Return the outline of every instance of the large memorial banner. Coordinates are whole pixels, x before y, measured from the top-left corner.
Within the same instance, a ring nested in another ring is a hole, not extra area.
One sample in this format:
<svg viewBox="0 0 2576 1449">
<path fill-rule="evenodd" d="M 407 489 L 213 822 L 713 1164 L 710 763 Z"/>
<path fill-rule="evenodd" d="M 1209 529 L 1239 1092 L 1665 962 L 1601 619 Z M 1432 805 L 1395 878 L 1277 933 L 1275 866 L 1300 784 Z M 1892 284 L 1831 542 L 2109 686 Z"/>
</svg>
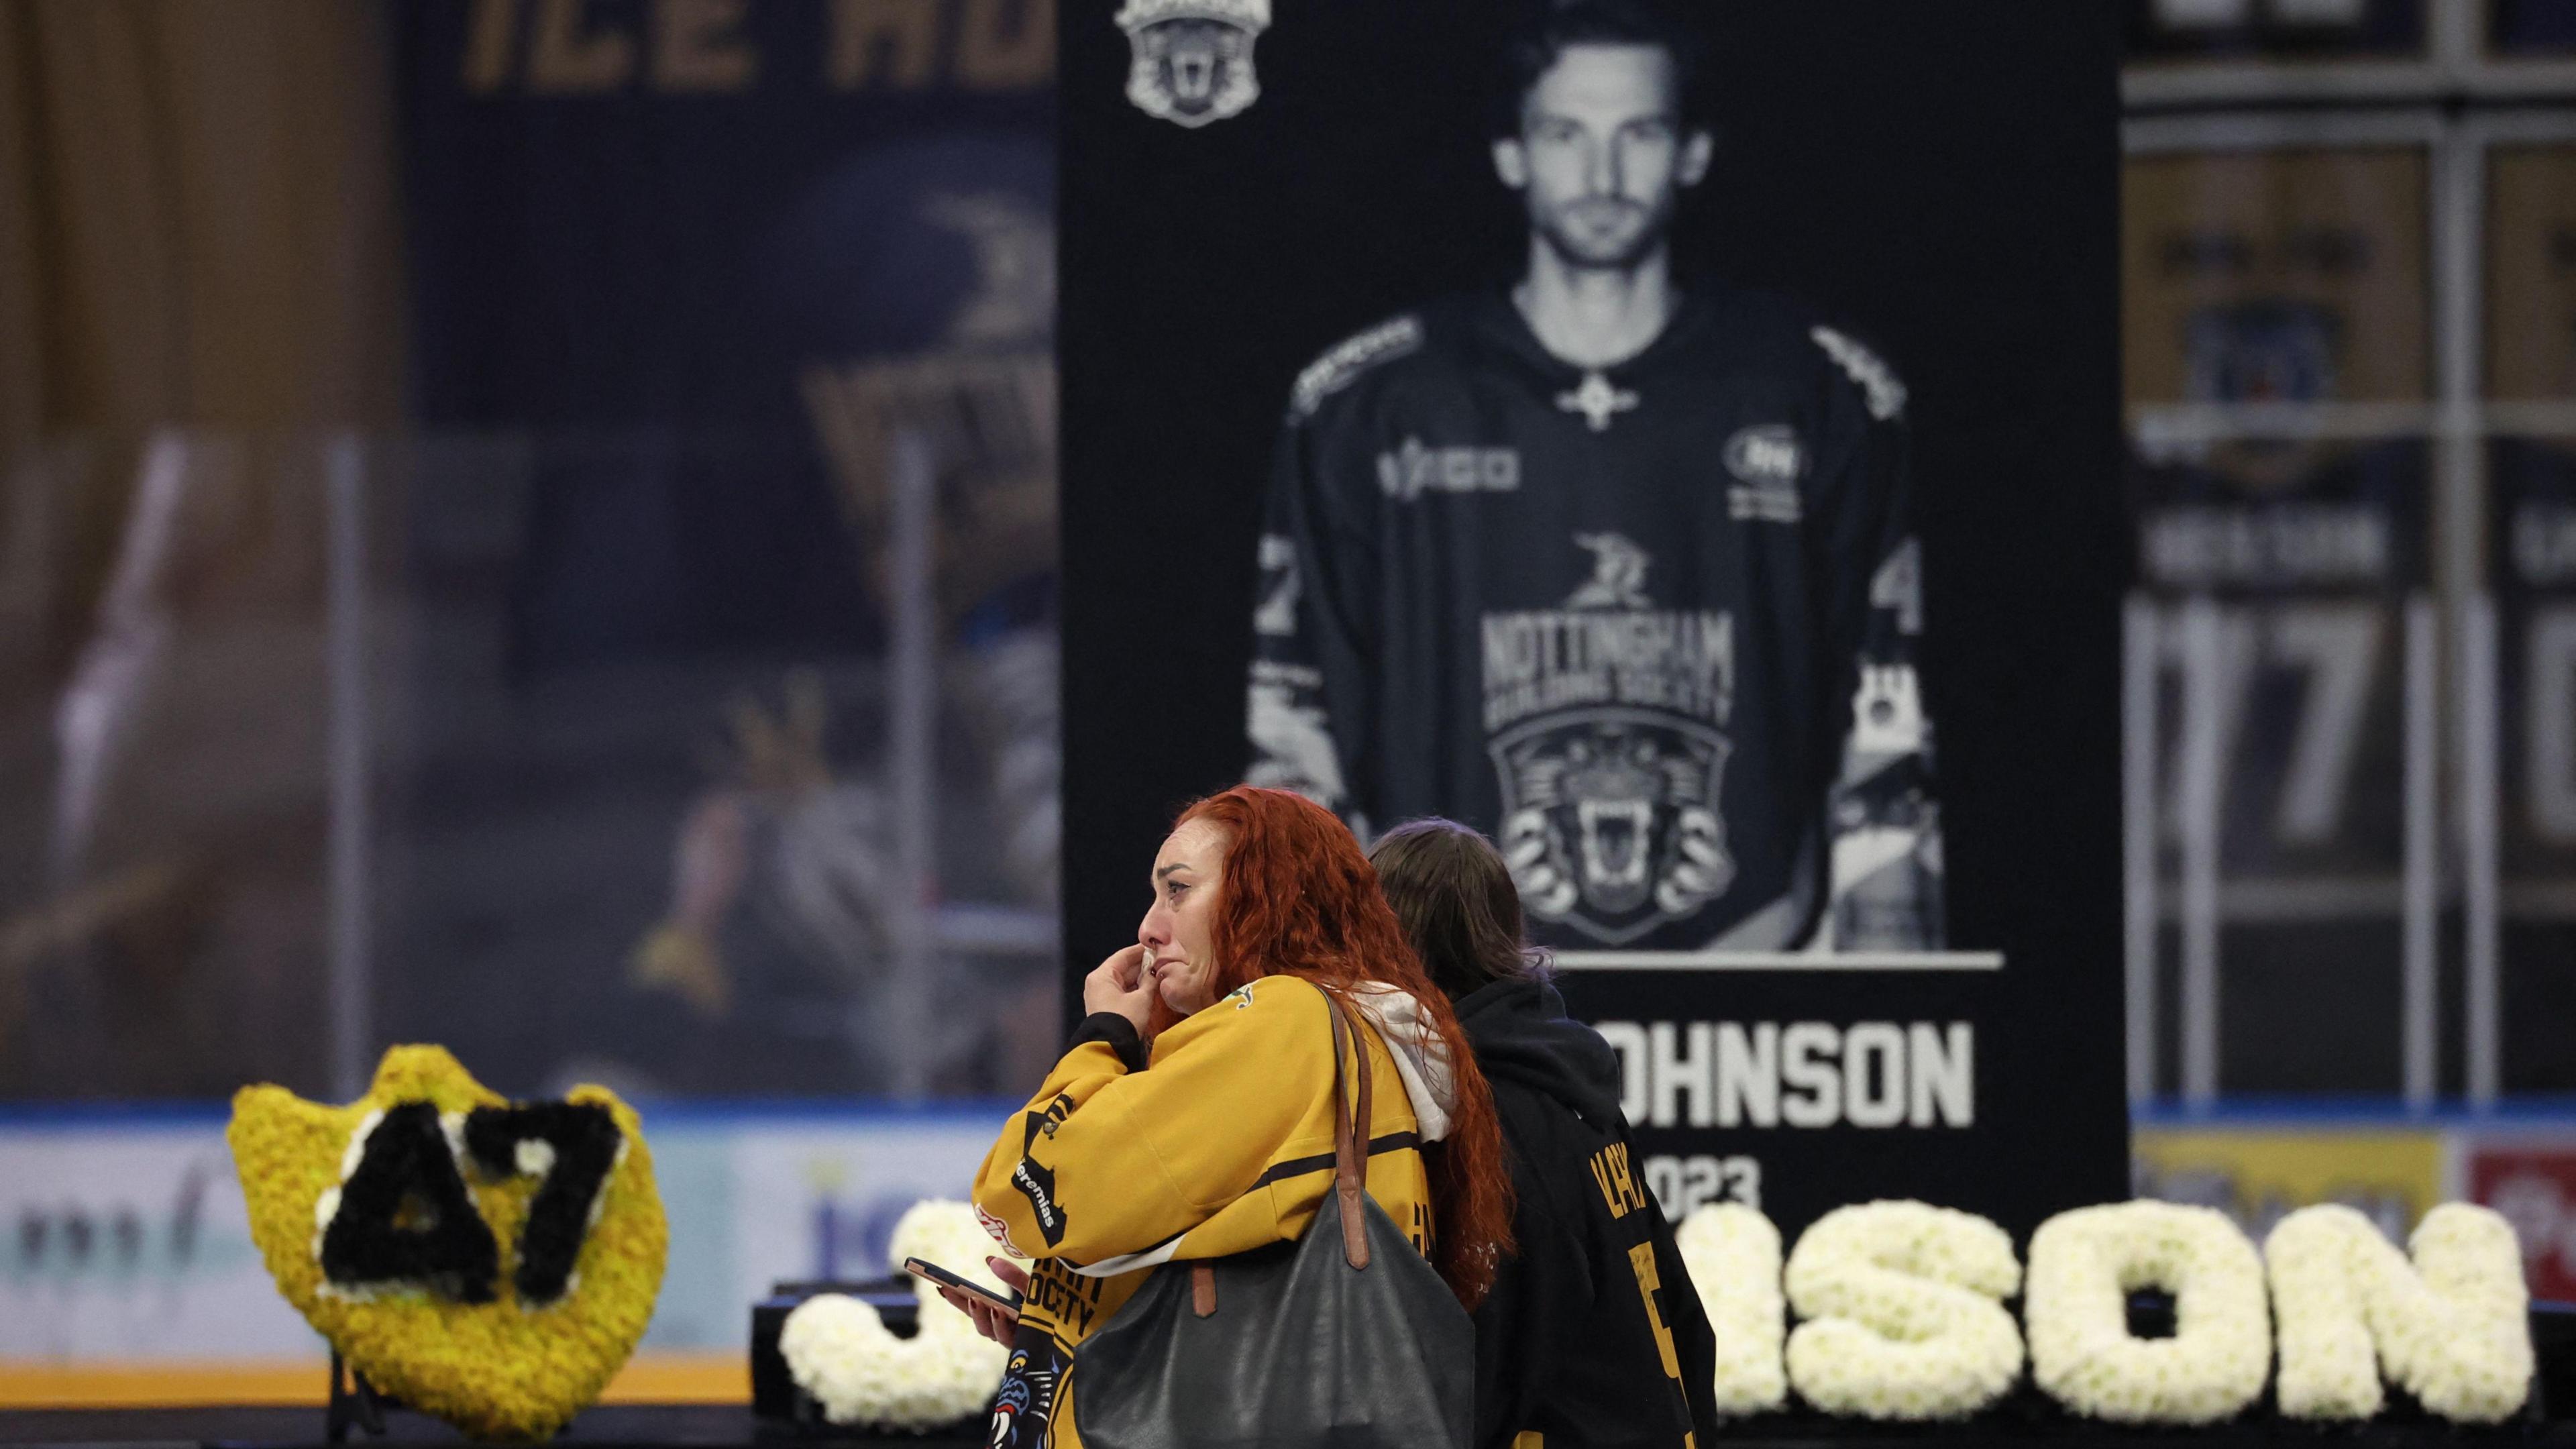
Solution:
<svg viewBox="0 0 2576 1449">
<path fill-rule="evenodd" d="M 1133 0 L 1066 8 L 1061 17 L 1066 745 L 1068 971 L 1075 977 L 1132 934 L 1154 843 L 1182 800 L 1242 779 L 1309 792 L 1367 835 L 1415 815 L 1449 815 L 1497 839 L 1572 1006 L 1620 1049 L 1647 1178 L 1673 1213 L 1716 1198 L 1755 1202 L 1789 1225 L 1846 1201 L 1914 1194 L 2028 1227 L 2054 1209 L 2125 1195 L 2120 1014 L 2119 601 L 2127 563 L 2118 486 L 2116 14 L 2042 5 L 1725 6 Z"/>
</svg>

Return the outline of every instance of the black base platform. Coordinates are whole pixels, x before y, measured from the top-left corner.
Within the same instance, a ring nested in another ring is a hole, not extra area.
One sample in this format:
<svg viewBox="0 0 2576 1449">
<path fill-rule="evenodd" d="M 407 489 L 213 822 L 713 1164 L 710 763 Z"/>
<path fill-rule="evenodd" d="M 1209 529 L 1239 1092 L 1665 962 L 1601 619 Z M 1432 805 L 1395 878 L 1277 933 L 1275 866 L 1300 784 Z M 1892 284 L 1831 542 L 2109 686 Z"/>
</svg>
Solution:
<svg viewBox="0 0 2576 1449">
<path fill-rule="evenodd" d="M 1731 1421 L 1717 1449 L 1811 1449 L 1899 1441 L 1925 1449 L 1963 1449 L 2000 1443 L 2037 1449 L 2131 1449 L 2188 1442 L 2234 1449 L 2502 1449 L 2576 1449 L 2576 1305 L 2538 1304 L 2531 1317 L 2538 1370 L 2530 1402 L 2518 1419 L 2492 1427 L 2458 1426 L 2428 1415 L 2393 1387 L 2383 1415 L 2359 1425 L 2307 1425 L 2279 1419 L 2266 1400 L 2239 1420 L 2202 1429 L 2115 1427 L 2075 1418 L 2025 1380 L 2010 1397 L 1969 1421 L 1943 1424 L 1877 1424 L 1801 1409 Z M 920 1449 L 972 1449 L 985 1443 L 981 1419 L 931 1434 L 850 1432 L 819 1422 L 819 1409 L 787 1380 L 775 1343 L 787 1310 L 824 1287 L 866 1295 L 898 1332 L 909 1333 L 913 1300 L 908 1285 L 887 1281 L 858 1285 L 786 1284 L 754 1310 L 754 1406 L 598 1406 L 579 1415 L 557 1440 L 585 1445 L 743 1446 L 747 1449 L 808 1449 L 828 1445 L 905 1445 Z M 185 1449 L 327 1449 L 335 1417 L 321 1406 L 268 1408 L 0 1411 L 0 1445 L 150 1446 Z M 438 1420 L 383 1403 L 380 1434 L 349 1431 L 345 1401 L 340 1416 L 348 1444 L 463 1442 L 464 1436 Z M 2140 1326 L 2139 1304 L 2132 1302 L 2132 1329 L 2153 1335 L 2156 1325 Z M 334 1367 L 334 1384 L 344 1402 L 352 1389 Z"/>
<path fill-rule="evenodd" d="M 1901 1442 L 1924 1449 L 1963 1449 L 2001 1443 L 2037 1449 L 2136 1449 L 2185 1443 L 2244 1449 L 2576 1449 L 2576 1422 L 2524 1422 L 2474 1430 L 2429 1420 L 2382 1419 L 2365 1425 L 2327 1428 L 2254 1420 L 2206 1429 L 2123 1429 L 2077 1421 L 2043 1403 L 2028 1403 L 2017 1398 L 1969 1423 L 1946 1425 L 1879 1425 L 1802 1413 L 1763 1416 L 1734 1423 L 1719 1449 L 1827 1449 L 1834 1445 Z M 0 1412 L 0 1445 L 152 1446 L 156 1449 L 284 1449 L 322 1445 L 323 1409 L 307 1407 L 143 1410 L 53 1410 Z M 834 1444 L 911 1446 L 915 1449 L 970 1449 L 983 1443 L 981 1424 L 962 1425 L 945 1434 L 826 1435 L 764 1427 L 746 1406 L 608 1406 L 582 1413 L 557 1441 L 593 1446 L 741 1446 L 745 1449 L 779 1449 Z M 375 1443 L 459 1443 L 463 1437 L 438 1421 L 404 1411 L 386 1414 L 387 1435 Z"/>
</svg>

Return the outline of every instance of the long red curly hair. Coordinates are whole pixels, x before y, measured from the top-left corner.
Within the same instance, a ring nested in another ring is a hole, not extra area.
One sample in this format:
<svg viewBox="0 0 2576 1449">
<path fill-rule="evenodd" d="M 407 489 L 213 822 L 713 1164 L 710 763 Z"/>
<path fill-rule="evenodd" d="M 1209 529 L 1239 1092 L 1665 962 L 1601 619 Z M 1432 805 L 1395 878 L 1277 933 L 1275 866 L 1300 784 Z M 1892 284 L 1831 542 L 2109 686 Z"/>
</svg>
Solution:
<svg viewBox="0 0 2576 1449">
<path fill-rule="evenodd" d="M 1464 1306 L 1473 1310 L 1490 1290 L 1500 1258 L 1512 1252 L 1513 1187 L 1491 1091 L 1445 993 L 1432 983 L 1381 890 L 1376 873 L 1345 824 L 1322 805 L 1289 791 L 1239 785 L 1188 805 L 1173 828 L 1204 820 L 1227 835 L 1212 929 L 1212 995 L 1218 998 L 1260 976 L 1285 973 L 1344 995 L 1367 981 L 1385 983 L 1413 995 L 1422 1019 L 1445 1047 L 1456 1098 L 1448 1138 L 1423 1148 L 1431 1184 L 1434 1234 L 1429 1259 Z M 1150 1025 L 1155 1032 L 1179 1020 L 1156 996 Z"/>
</svg>

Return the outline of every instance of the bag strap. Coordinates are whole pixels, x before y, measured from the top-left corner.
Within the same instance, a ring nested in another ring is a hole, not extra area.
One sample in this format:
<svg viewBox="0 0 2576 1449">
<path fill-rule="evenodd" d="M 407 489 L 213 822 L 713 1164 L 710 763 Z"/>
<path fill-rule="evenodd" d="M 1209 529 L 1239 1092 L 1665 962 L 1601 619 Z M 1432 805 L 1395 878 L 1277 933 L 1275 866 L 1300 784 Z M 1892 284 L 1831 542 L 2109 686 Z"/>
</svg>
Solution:
<svg viewBox="0 0 2576 1449">
<path fill-rule="evenodd" d="M 1324 993 L 1332 1015 L 1335 1056 L 1334 1093 L 1336 1180 L 1346 1260 L 1353 1269 L 1366 1269 L 1370 1260 L 1363 1204 L 1368 1147 L 1368 1130 L 1373 1121 L 1371 1063 L 1351 1007 L 1338 994 L 1328 991 Z M 1356 1067 L 1356 1110 L 1347 1112 L 1343 1076 L 1345 1035 Z"/>
<path fill-rule="evenodd" d="M 1371 1064 L 1351 1007 L 1330 990 L 1323 992 L 1328 1006 L 1334 1049 L 1335 1192 L 1339 1195 L 1346 1262 L 1354 1269 L 1367 1269 L 1370 1259 L 1363 1204 L 1369 1127 L 1373 1121 L 1373 1089 Z M 1212 1261 L 1200 1260 L 1191 1265 L 1192 1313 L 1201 1319 L 1213 1316 L 1218 1306 Z M 1344 1089 L 1344 1068 L 1355 1061 L 1356 1103 Z"/>
</svg>

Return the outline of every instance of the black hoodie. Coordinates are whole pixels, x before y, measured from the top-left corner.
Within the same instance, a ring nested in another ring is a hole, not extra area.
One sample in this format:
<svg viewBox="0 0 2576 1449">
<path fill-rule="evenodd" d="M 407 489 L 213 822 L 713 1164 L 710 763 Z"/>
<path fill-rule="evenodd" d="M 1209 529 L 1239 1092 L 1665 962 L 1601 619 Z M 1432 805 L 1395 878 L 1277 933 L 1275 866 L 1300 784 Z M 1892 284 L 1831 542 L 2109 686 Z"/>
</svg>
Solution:
<svg viewBox="0 0 2576 1449">
<path fill-rule="evenodd" d="M 1519 1254 L 1503 1263 L 1493 1290 L 1475 1315 L 1478 1363 L 1475 1443 L 1479 1449 L 1618 1449 L 1714 1444 L 1714 1342 L 1701 1302 L 1632 1153 L 1621 1108 L 1619 1059 L 1597 1032 L 1566 1017 L 1557 990 L 1542 981 L 1491 984 L 1457 1000 L 1455 1008 L 1491 1088 L 1510 1149 L 1518 1206 L 1514 1225 Z"/>
</svg>

